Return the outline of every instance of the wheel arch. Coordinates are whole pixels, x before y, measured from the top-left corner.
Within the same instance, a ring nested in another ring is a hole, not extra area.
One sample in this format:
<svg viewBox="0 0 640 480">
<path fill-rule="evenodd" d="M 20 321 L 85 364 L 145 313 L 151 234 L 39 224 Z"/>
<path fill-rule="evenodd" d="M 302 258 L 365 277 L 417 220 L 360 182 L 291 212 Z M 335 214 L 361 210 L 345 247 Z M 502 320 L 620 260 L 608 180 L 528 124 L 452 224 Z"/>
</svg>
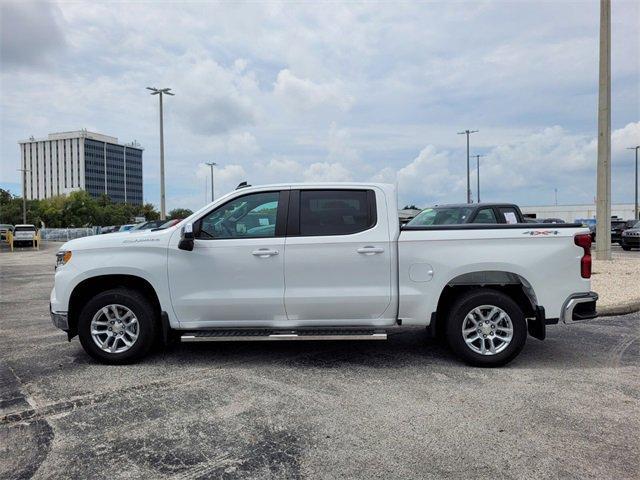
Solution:
<svg viewBox="0 0 640 480">
<path fill-rule="evenodd" d="M 433 334 L 437 335 L 441 334 L 450 308 L 456 298 L 468 291 L 483 288 L 487 288 L 502 292 L 514 300 L 523 311 L 527 318 L 536 317 L 539 306 L 537 298 L 534 290 L 530 283 L 522 276 L 513 272 L 501 270 L 485 270 L 468 272 L 455 276 L 446 283 L 439 296 L 435 312 L 432 316 L 431 323 L 429 328 Z"/>
<path fill-rule="evenodd" d="M 68 312 L 69 330 L 68 334 L 70 339 L 76 335 L 79 316 L 84 306 L 89 299 L 99 293 L 116 288 L 126 288 L 135 290 L 145 295 L 149 300 L 154 308 L 155 318 L 160 322 L 161 307 L 158 295 L 155 289 L 148 280 L 136 275 L 128 274 L 105 274 L 91 277 L 84 280 L 77 284 L 70 294 Z"/>
</svg>

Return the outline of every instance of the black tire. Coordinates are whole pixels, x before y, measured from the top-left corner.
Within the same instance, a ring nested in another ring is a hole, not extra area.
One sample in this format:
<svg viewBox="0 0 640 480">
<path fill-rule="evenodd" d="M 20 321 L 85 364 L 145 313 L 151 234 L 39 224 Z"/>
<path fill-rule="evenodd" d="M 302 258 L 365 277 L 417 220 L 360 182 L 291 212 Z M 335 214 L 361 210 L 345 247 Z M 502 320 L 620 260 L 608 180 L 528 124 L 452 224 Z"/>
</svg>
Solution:
<svg viewBox="0 0 640 480">
<path fill-rule="evenodd" d="M 155 343 L 157 331 L 157 321 L 153 306 L 140 292 L 123 288 L 117 288 L 100 293 L 87 302 L 80 314 L 78 322 L 78 336 L 85 351 L 98 362 L 109 364 L 125 364 L 132 363 L 144 357 Z M 138 337 L 129 349 L 120 353 L 114 353 L 106 352 L 96 345 L 90 332 L 91 321 L 96 313 L 106 305 L 118 304 L 126 307 L 132 311 L 138 320 Z"/>
<path fill-rule="evenodd" d="M 631 249 L 631 247 L 623 245 L 621 245 L 622 249 L 625 251 L 630 251 Z"/>
<path fill-rule="evenodd" d="M 470 365 L 481 367 L 497 367 L 505 365 L 516 357 L 525 345 L 527 334 L 527 324 L 522 310 L 513 299 L 501 292 L 485 288 L 470 291 L 462 295 L 455 301 L 450 310 L 446 325 L 446 335 L 448 343 L 454 352 Z M 510 317 L 513 328 L 512 339 L 505 349 L 493 355 L 483 355 L 472 350 L 464 340 L 462 329 L 466 316 L 475 308 L 483 305 L 487 305 L 499 307 Z"/>
</svg>

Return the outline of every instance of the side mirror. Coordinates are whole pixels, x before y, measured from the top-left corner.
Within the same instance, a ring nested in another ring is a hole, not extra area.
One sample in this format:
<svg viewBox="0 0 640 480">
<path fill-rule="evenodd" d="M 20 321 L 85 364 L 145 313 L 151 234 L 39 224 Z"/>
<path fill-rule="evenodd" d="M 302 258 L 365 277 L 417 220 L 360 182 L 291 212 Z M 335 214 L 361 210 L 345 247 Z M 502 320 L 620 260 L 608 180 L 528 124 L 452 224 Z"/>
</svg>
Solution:
<svg viewBox="0 0 640 480">
<path fill-rule="evenodd" d="M 181 233 L 181 238 L 177 248 L 188 251 L 192 251 L 194 247 L 194 241 L 193 224 L 191 223 L 186 224 Z"/>
</svg>

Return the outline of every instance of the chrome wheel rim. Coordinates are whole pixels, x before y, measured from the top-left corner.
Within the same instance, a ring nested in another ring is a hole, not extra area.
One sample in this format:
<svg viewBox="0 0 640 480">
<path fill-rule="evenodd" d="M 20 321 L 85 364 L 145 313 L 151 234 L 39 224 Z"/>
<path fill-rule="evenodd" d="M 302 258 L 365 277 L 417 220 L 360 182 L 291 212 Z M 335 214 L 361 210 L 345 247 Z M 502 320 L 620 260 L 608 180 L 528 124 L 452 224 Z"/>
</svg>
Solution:
<svg viewBox="0 0 640 480">
<path fill-rule="evenodd" d="M 90 327 L 92 339 L 97 346 L 102 350 L 111 354 L 124 352 L 130 349 L 134 345 L 138 338 L 139 332 L 139 324 L 137 318 L 131 309 L 125 306 L 117 304 L 111 304 L 103 307 L 94 314 Z"/>
<path fill-rule="evenodd" d="M 499 307 L 491 305 L 482 305 L 476 307 L 467 314 L 462 324 L 462 334 L 466 345 L 477 354 L 490 356 L 498 354 L 506 349 L 511 342 L 513 337 L 513 324 L 508 314 Z"/>
</svg>

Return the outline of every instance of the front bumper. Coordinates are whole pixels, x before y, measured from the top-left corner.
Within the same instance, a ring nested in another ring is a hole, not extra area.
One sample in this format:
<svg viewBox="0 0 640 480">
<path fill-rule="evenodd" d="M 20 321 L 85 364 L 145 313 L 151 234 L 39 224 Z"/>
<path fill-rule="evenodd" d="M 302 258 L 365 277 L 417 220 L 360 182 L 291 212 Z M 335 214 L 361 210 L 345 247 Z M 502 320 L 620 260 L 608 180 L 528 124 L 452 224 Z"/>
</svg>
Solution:
<svg viewBox="0 0 640 480">
<path fill-rule="evenodd" d="M 596 304 L 598 298 L 598 294 L 594 292 L 584 292 L 570 295 L 564 303 L 562 308 L 560 320 L 566 324 L 572 323 L 576 321 L 591 319 L 597 317 Z"/>
<path fill-rule="evenodd" d="M 64 331 L 69 331 L 68 316 L 67 312 L 54 312 L 51 308 L 50 304 L 50 313 L 52 322 L 54 326 Z"/>
<path fill-rule="evenodd" d="M 622 236 L 621 239 L 621 245 L 631 247 L 640 248 L 640 236 L 632 236 L 626 235 L 628 236 Z"/>
</svg>

